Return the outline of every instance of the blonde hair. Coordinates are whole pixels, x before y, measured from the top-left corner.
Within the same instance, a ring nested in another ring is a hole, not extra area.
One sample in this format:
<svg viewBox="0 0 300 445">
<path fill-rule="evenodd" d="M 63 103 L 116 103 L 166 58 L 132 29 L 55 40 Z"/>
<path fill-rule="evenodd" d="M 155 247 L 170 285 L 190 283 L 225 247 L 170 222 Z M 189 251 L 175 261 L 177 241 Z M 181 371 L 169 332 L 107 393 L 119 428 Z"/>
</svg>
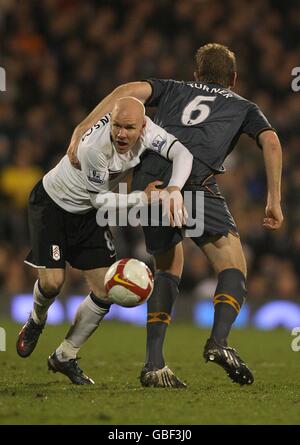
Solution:
<svg viewBox="0 0 300 445">
<path fill-rule="evenodd" d="M 196 62 L 196 71 L 200 81 L 218 83 L 226 87 L 230 87 L 234 74 L 237 71 L 236 58 L 234 53 L 225 46 L 217 43 L 210 43 L 203 46 L 198 49 L 195 56 Z"/>
</svg>

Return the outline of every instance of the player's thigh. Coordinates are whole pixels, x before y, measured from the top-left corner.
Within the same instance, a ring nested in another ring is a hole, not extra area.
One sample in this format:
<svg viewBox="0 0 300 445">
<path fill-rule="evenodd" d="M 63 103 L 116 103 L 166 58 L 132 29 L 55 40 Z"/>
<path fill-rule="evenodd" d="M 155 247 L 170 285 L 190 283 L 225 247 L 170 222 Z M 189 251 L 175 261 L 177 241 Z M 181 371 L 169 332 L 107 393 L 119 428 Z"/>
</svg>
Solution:
<svg viewBox="0 0 300 445">
<path fill-rule="evenodd" d="M 155 261 L 155 266 L 157 271 L 161 271 L 168 272 L 178 277 L 181 277 L 184 263 L 184 258 L 182 241 L 169 249 L 165 251 L 154 255 Z"/>
<path fill-rule="evenodd" d="M 61 289 L 64 283 L 65 277 L 65 269 L 61 268 L 44 268 L 46 269 L 38 268 L 39 283 L 41 288 L 46 295 L 56 295 Z"/>
<path fill-rule="evenodd" d="M 155 262 L 156 270 L 161 271 L 167 271 L 179 277 L 181 276 L 183 264 L 182 241 L 183 237 L 181 229 L 167 226 L 151 225 L 143 226 L 143 230 L 147 252 L 154 256 Z"/>
<path fill-rule="evenodd" d="M 75 218 L 70 217 L 67 223 L 67 229 L 70 234 L 74 235 L 68 239 L 68 249 L 67 260 L 72 267 L 84 271 L 86 271 L 108 267 L 116 261 L 116 251 L 112 234 L 108 226 L 102 227 L 97 224 L 96 216 L 96 212 L 92 211 L 87 214 L 79 215 Z"/>
<path fill-rule="evenodd" d="M 108 269 L 108 267 L 100 267 L 102 268 L 98 268 L 89 270 L 84 270 L 83 273 L 85 279 L 89 287 L 92 291 L 97 297 L 103 297 L 105 294 L 104 281 L 105 275 Z"/>
<path fill-rule="evenodd" d="M 222 236 L 205 244 L 201 246 L 201 248 L 207 257 L 216 272 L 219 273 L 224 270 L 230 268 L 235 268 L 240 270 L 246 276 L 247 272 L 246 263 L 241 243 L 239 237 L 230 233 L 226 236 Z"/>
<path fill-rule="evenodd" d="M 97 224 L 95 211 L 88 214 L 82 215 L 76 219 L 70 219 L 68 229 L 75 234 L 72 240 L 72 244 L 69 248 L 68 253 L 68 261 L 73 267 L 82 271 L 85 278 L 90 289 L 97 297 L 101 297 L 105 296 L 104 283 L 104 278 L 107 270 L 116 260 L 116 251 L 112 235 L 108 226 L 102 227 Z"/>
</svg>

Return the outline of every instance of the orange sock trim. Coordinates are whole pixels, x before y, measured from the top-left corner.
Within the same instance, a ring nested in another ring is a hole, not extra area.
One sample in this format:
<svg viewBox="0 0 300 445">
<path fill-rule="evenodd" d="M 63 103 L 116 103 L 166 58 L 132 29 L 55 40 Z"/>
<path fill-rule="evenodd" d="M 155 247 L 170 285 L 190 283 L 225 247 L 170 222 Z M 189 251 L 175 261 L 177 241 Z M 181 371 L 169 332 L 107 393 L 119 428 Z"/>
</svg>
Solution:
<svg viewBox="0 0 300 445">
<path fill-rule="evenodd" d="M 238 314 L 240 310 L 240 305 L 236 299 L 232 296 L 227 294 L 217 294 L 219 295 L 215 295 L 213 299 L 214 307 L 216 304 L 223 303 L 231 305 L 234 309 L 235 309 Z"/>
<path fill-rule="evenodd" d="M 170 324 L 171 320 L 171 315 L 165 312 L 154 312 L 152 313 L 148 313 L 147 319 L 147 323 L 152 323 L 163 322 L 167 324 Z"/>
</svg>

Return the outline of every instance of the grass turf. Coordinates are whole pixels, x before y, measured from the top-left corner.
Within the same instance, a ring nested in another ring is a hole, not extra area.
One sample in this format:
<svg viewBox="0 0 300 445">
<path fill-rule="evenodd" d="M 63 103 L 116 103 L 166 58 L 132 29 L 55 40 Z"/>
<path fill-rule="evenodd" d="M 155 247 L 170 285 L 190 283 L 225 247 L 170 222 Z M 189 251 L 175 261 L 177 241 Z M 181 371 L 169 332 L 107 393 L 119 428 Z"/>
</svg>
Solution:
<svg viewBox="0 0 300 445">
<path fill-rule="evenodd" d="M 208 332 L 191 325 L 174 324 L 169 329 L 165 353 L 168 363 L 173 371 L 188 384 L 188 390 L 141 388 L 138 379 L 144 355 L 145 332 L 143 328 L 108 321 L 101 326 L 82 350 L 80 367 L 97 382 L 94 386 L 79 387 L 71 384 L 65 375 L 51 373 L 47 370 L 46 359 L 64 337 L 67 326 L 47 326 L 34 353 L 27 359 L 19 358 L 15 351 L 15 341 L 19 326 L 9 322 L 1 323 L 7 334 L 7 351 L 0 353 L 0 424 L 94 424 L 131 425 L 148 424 L 152 425 L 253 424 L 300 424 L 300 354 L 291 350 L 291 333 L 283 330 L 264 332 L 252 330 L 233 330 L 229 341 L 247 362 L 255 374 L 255 383 L 248 387 L 241 387 L 231 382 L 222 369 L 213 364 L 205 364 L 202 358 L 202 351 Z"/>
</svg>

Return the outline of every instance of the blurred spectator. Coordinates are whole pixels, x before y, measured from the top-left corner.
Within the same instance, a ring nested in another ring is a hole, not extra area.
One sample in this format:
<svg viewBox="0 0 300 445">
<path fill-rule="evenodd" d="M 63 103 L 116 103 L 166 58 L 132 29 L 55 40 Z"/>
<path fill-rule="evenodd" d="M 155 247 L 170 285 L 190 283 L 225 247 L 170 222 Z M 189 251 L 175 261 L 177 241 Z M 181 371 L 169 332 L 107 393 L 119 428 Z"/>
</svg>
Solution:
<svg viewBox="0 0 300 445">
<path fill-rule="evenodd" d="M 19 209 L 23 209 L 27 207 L 28 198 L 31 190 L 38 180 L 41 179 L 43 172 L 41 168 L 33 164 L 32 160 L 34 155 L 33 151 L 34 146 L 30 144 L 30 141 L 25 139 L 20 139 L 19 141 L 17 150 L 14 156 L 13 163 L 4 167 L 1 172 L 1 191 L 9 200 L 13 208 Z"/>
</svg>

